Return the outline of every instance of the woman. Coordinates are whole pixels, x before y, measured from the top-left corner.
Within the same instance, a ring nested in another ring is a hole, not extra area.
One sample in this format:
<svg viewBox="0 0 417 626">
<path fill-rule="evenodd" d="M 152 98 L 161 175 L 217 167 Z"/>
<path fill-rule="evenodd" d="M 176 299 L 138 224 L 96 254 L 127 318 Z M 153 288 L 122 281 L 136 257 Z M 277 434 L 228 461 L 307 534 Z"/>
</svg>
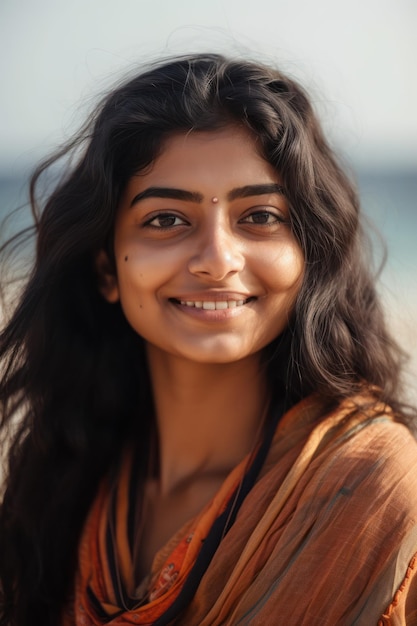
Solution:
<svg viewBox="0 0 417 626">
<path fill-rule="evenodd" d="M 399 396 L 399 353 L 387 332 L 363 250 L 357 195 L 326 142 L 306 95 L 296 83 L 274 69 L 212 55 L 196 55 L 158 64 L 112 91 L 74 142 L 37 170 L 32 181 L 32 202 L 38 177 L 62 156 L 76 153 L 36 219 L 37 249 L 35 266 L 19 304 L 1 336 L 3 429 L 9 428 L 17 411 L 23 414 L 12 443 L 0 524 L 2 624 L 24 625 L 171 624 L 201 625 L 228 624 L 416 624 L 417 608 L 415 555 L 417 551 L 417 445 L 410 431 L 413 414 L 402 406 Z"/>
</svg>

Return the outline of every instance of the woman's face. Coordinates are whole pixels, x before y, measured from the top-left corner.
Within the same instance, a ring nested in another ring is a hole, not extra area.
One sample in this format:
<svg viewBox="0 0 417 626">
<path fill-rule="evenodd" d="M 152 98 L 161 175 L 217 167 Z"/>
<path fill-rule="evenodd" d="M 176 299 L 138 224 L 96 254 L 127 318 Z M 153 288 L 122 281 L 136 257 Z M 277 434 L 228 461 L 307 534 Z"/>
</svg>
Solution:
<svg viewBox="0 0 417 626">
<path fill-rule="evenodd" d="M 231 126 L 219 131 L 190 133 L 173 136 L 166 141 L 162 152 L 150 169 L 131 178 L 121 200 L 115 224 L 115 243 L 116 275 L 107 278 L 101 291 L 109 301 L 120 301 L 127 320 L 148 344 L 148 348 L 200 363 L 228 363 L 256 355 L 287 326 L 302 279 L 304 268 L 303 254 L 290 229 L 288 206 L 279 177 L 273 167 L 261 156 L 254 137 L 246 130 Z"/>
</svg>

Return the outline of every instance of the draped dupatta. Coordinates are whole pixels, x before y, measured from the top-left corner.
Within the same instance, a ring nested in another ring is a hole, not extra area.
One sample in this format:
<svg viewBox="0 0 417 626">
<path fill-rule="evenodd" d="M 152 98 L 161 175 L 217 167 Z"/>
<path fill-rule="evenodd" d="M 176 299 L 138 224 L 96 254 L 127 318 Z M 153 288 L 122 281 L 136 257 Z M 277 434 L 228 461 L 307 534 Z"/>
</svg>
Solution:
<svg viewBox="0 0 417 626">
<path fill-rule="evenodd" d="M 263 443 L 231 472 L 215 497 L 196 518 L 189 521 L 156 556 L 149 579 L 139 589 L 135 588 L 132 537 L 133 511 L 138 505 L 134 483 L 134 453 L 126 452 L 116 481 L 104 480 L 88 516 L 80 543 L 74 597 L 64 612 L 63 626 L 84 626 L 140 624 L 181 624 L 192 626 L 231 624 L 336 625 L 417 624 L 417 596 L 410 593 L 417 584 L 415 554 L 417 550 L 417 444 L 407 429 L 394 421 L 391 411 L 367 395 L 351 399 L 324 416 L 322 402 L 314 395 L 295 406 L 279 420 L 272 421 Z"/>
</svg>

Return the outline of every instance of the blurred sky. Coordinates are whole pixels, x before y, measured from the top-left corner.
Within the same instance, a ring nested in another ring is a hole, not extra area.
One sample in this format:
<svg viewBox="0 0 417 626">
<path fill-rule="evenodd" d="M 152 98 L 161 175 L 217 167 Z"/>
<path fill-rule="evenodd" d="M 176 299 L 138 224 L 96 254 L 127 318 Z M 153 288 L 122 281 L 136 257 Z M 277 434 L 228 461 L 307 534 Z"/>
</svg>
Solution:
<svg viewBox="0 0 417 626">
<path fill-rule="evenodd" d="M 136 64 L 163 55 L 202 50 L 214 50 L 249 56 L 275 63 L 301 80 L 312 93 L 328 131 L 349 158 L 369 166 L 397 168 L 417 166 L 417 117 L 415 110 L 417 99 L 417 1 L 412 0 L 258 0 L 251 2 L 240 0 L 62 0 L 0 0 L 0 50 L 2 96 L 0 112 L 0 169 L 14 170 L 37 159 L 71 134 L 91 107 L 94 97 Z"/>
</svg>

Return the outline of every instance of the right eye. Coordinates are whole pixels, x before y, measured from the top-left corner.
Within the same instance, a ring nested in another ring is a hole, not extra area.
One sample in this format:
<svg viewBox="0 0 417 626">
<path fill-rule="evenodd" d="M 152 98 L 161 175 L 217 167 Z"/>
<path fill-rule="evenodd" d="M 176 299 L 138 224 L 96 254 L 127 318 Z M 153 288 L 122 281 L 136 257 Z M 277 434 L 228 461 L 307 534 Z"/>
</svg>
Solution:
<svg viewBox="0 0 417 626">
<path fill-rule="evenodd" d="M 167 229 L 179 226 L 186 225 L 187 223 L 185 220 L 177 215 L 170 213 L 160 213 L 145 222 L 144 226 L 159 229 Z"/>
</svg>

